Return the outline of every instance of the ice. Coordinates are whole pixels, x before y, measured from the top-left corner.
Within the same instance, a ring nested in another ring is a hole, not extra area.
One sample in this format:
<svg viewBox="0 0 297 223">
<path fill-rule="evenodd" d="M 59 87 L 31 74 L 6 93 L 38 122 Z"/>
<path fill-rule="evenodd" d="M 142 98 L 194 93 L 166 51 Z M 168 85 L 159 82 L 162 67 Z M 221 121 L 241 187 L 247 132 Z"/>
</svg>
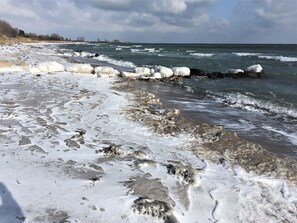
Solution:
<svg viewBox="0 0 297 223">
<path fill-rule="evenodd" d="M 93 67 L 89 64 L 76 64 L 72 65 L 66 68 L 67 73 L 68 72 L 77 73 L 89 73 L 89 74 L 93 72 L 94 71 Z"/>
<path fill-rule="evenodd" d="M 162 66 L 156 66 L 155 68 L 155 72 L 157 72 L 161 74 L 163 78 L 164 77 L 169 77 L 173 76 L 173 72 L 170 68 Z"/>
<path fill-rule="evenodd" d="M 0 222 L 5 222 L 5 218 L 10 222 L 164 222 L 168 221 L 184 223 L 189 222 L 294 222 L 296 218 L 297 188 L 290 181 L 269 175 L 258 175 L 248 172 L 236 165 L 230 165 L 221 158 L 218 163 L 207 160 L 205 152 L 220 158 L 224 155 L 225 159 L 238 159 L 229 150 L 224 154 L 214 154 L 204 149 L 204 141 L 191 136 L 187 132 L 174 135 L 154 133 L 150 127 L 131 119 L 132 114 L 128 110 L 140 103 L 134 101 L 135 95 L 117 90 L 119 82 L 117 78 L 100 79 L 95 75 L 82 75 L 72 72 L 56 72 L 39 76 L 27 71 L 3 72 L 0 76 L 0 139 L 1 143 L 0 150 Z M 21 58 L 33 69 L 38 64 L 54 61 L 66 67 L 74 66 L 41 44 L 20 45 L 23 52 Z M 12 45 L 7 52 L 0 51 L 0 57 L 5 56 L 8 61 L 13 62 L 13 53 L 20 51 Z M 155 114 L 150 117 L 161 124 L 166 120 Z M 178 113 L 174 109 L 166 113 Z M 151 95 L 153 102 L 159 101 Z M 10 204 L 13 209 L 5 209 Z"/>
<path fill-rule="evenodd" d="M 37 68 L 42 72 L 52 73 L 57 72 L 61 72 L 65 71 L 65 69 L 63 65 L 55 61 L 52 61 L 48 62 L 43 62 L 37 65 Z"/>
<path fill-rule="evenodd" d="M 187 67 L 176 67 L 172 68 L 172 69 L 175 76 L 190 76 L 190 69 Z"/>
<path fill-rule="evenodd" d="M 114 77 L 120 73 L 115 69 L 111 67 L 105 66 L 98 66 L 100 67 L 96 67 L 95 70 L 95 75 L 96 73 L 98 77 Z"/>
<path fill-rule="evenodd" d="M 257 73 L 261 73 L 263 70 L 262 66 L 259 64 L 255 65 L 253 65 L 246 68 L 245 71 L 250 72 Z"/>
<path fill-rule="evenodd" d="M 148 76 L 149 75 L 151 74 L 151 70 L 149 68 L 145 67 L 136 67 L 135 69 L 134 67 L 134 72 L 143 76 L 144 75 Z"/>
<path fill-rule="evenodd" d="M 230 74 L 234 74 L 243 73 L 245 72 L 241 69 L 228 69 L 226 72 L 226 73 Z"/>
<path fill-rule="evenodd" d="M 10 66 L 6 67 L 0 67 L 0 73 L 9 72 L 19 72 L 24 70 L 23 67 L 19 66 Z"/>
</svg>

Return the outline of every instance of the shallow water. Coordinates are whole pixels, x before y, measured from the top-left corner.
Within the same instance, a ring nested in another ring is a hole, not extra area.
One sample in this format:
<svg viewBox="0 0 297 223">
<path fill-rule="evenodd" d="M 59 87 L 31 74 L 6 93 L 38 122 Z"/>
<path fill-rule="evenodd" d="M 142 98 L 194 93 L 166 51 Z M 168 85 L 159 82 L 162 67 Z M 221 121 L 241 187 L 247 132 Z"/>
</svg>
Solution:
<svg viewBox="0 0 297 223">
<path fill-rule="evenodd" d="M 132 69 L 136 66 L 147 66 L 153 68 L 156 64 L 170 67 L 179 66 L 186 66 L 192 68 L 198 68 L 210 72 L 217 71 L 224 72 L 228 69 L 243 69 L 254 64 L 259 64 L 263 67 L 266 74 L 263 79 L 224 79 L 212 80 L 205 78 L 187 79 L 177 86 L 165 87 L 149 85 L 148 90 L 154 91 L 167 105 L 178 107 L 188 114 L 191 119 L 223 126 L 253 141 L 258 142 L 271 151 L 297 157 L 297 54 L 297 45 L 248 45 L 216 44 L 132 44 L 92 43 L 90 44 L 60 46 L 69 50 L 80 50 L 92 53 L 99 53 L 98 57 L 91 59 L 84 58 L 85 61 L 91 60 L 92 64 L 116 66 L 117 70 Z"/>
</svg>

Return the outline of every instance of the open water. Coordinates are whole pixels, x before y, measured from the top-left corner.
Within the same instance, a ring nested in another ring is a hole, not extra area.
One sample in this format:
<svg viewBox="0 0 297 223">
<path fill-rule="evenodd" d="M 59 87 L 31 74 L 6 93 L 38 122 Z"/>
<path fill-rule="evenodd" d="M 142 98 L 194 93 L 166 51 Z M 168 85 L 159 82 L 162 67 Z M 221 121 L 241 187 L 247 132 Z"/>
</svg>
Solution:
<svg viewBox="0 0 297 223">
<path fill-rule="evenodd" d="M 219 71 L 224 72 L 228 69 L 242 69 L 255 64 L 259 64 L 263 67 L 266 74 L 263 79 L 233 79 L 229 78 L 213 80 L 206 78 L 187 79 L 177 86 L 167 86 L 156 84 L 139 83 L 138 85 L 158 95 L 166 105 L 180 108 L 186 116 L 196 122 L 205 122 L 216 125 L 221 125 L 243 137 L 260 144 L 266 149 L 278 154 L 284 154 L 297 158 L 297 45 L 246 45 L 224 44 L 133 44 L 92 43 L 88 44 L 76 44 L 59 46 L 65 49 L 82 51 L 100 54 L 96 59 L 89 59 L 90 63 L 101 64 L 113 66 L 121 70 L 129 70 L 137 66 L 148 66 L 153 68 L 156 64 L 169 67 L 182 66 L 201 69 L 210 72 Z"/>
</svg>

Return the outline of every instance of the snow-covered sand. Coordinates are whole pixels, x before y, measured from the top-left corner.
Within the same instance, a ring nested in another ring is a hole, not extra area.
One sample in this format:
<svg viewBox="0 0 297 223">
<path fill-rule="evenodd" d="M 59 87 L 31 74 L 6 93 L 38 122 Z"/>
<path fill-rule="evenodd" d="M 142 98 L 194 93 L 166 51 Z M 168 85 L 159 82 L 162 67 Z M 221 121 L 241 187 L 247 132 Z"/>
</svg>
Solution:
<svg viewBox="0 0 297 223">
<path fill-rule="evenodd" d="M 97 75 L 62 72 L 47 73 L 43 72 L 32 73 L 28 67 L 32 68 L 43 62 L 56 61 L 66 68 L 73 66 L 52 49 L 40 44 L 0 46 L 0 61 L 5 61 L 21 68 L 17 70 L 3 69 L 0 75 L 0 204 L 0 223 L 31 222 L 173 222 L 297 222 L 297 199 L 296 176 L 287 177 L 273 176 L 266 173 L 260 175 L 247 171 L 246 166 L 224 164 L 224 160 L 216 163 L 204 153 L 205 142 L 218 146 L 215 139 L 208 140 L 208 136 L 198 138 L 184 131 L 175 134 L 155 131 L 148 123 L 141 120 L 135 121 L 141 116 L 131 113 L 138 110 L 136 97 L 133 93 L 120 90 L 116 85 L 121 85 L 116 78 L 98 78 Z M 162 123 L 162 116 L 145 114 Z M 144 110 L 139 110 L 143 117 Z"/>
</svg>

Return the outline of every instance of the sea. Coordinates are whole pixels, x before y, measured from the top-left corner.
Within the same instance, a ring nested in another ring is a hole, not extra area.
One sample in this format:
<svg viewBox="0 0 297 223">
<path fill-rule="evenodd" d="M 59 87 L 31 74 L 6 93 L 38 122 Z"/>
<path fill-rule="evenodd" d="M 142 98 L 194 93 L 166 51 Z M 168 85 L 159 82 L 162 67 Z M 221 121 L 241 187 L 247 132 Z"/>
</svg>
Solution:
<svg viewBox="0 0 297 223">
<path fill-rule="evenodd" d="M 267 150 L 279 155 L 286 155 L 297 159 L 297 45 L 275 44 L 166 44 L 121 43 L 85 43 L 81 44 L 70 44 L 58 46 L 65 51 L 76 51 L 97 54 L 95 58 L 77 57 L 75 59 L 95 65 L 101 65 L 112 66 L 120 70 L 131 70 L 138 66 L 146 66 L 152 68 L 157 65 L 172 67 L 185 66 L 191 68 L 197 68 L 209 72 L 224 72 L 229 69 L 244 69 L 250 65 L 260 64 L 266 73 L 262 79 L 234 79 L 230 78 L 218 79 L 211 79 L 200 77 L 185 80 L 178 84 L 149 83 L 141 81 L 136 81 L 136 85 L 157 95 L 166 107 L 180 109 L 185 117 L 197 123 L 207 123 L 211 125 L 219 125 L 252 142 L 257 143 Z"/>
</svg>

